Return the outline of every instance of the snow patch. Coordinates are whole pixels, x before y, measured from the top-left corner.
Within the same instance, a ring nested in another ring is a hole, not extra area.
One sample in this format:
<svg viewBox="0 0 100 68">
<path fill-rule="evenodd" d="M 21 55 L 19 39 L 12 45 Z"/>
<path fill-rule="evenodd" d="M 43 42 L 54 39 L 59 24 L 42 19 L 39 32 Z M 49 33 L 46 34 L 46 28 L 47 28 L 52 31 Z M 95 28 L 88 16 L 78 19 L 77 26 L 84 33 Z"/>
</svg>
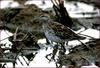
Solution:
<svg viewBox="0 0 100 68">
<path fill-rule="evenodd" d="M 31 1 L 28 1 L 24 4 L 34 4 L 38 6 L 40 8 L 44 10 L 48 8 L 52 8 L 53 5 L 51 1 L 49 0 L 45 0 L 45 4 L 42 3 L 42 1 L 38 0 L 37 1 L 35 0 Z"/>
<path fill-rule="evenodd" d="M 6 30 L 0 30 L 0 36 L 1 34 L 0 39 L 0 44 L 6 44 L 6 43 L 8 44 L 4 47 L 9 47 L 9 43 L 10 45 L 11 43 L 8 39 L 8 37 L 13 35 L 13 34 Z"/>
<path fill-rule="evenodd" d="M 89 28 L 90 29 L 88 29 L 80 33 L 86 35 L 99 39 L 97 38 L 100 38 L 99 34 L 99 30 L 97 30 Z"/>
<path fill-rule="evenodd" d="M 39 39 L 37 43 L 45 44 L 46 43 L 46 39 Z"/>
</svg>

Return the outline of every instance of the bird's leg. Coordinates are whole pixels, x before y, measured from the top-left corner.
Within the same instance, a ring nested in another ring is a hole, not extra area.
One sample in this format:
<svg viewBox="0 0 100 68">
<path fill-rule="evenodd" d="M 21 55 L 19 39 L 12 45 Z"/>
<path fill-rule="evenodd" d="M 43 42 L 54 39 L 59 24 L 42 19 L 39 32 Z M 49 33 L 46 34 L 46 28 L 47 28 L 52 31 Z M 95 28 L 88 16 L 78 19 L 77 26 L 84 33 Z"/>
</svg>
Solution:
<svg viewBox="0 0 100 68">
<path fill-rule="evenodd" d="M 66 50 L 65 45 L 64 47 L 65 42 L 61 43 L 61 45 L 60 54 L 63 55 L 65 54 Z"/>
<path fill-rule="evenodd" d="M 65 41 L 65 45 L 66 51 L 69 51 L 70 52 L 72 47 L 70 46 L 68 46 L 68 41 Z M 66 47 L 67 47 L 67 48 L 66 49 Z"/>
<path fill-rule="evenodd" d="M 68 46 L 68 41 L 65 41 L 65 46 Z"/>
<path fill-rule="evenodd" d="M 54 60 L 56 55 L 58 51 L 58 47 L 59 45 L 58 44 L 54 46 L 53 49 L 51 60 L 52 58 Z"/>
<path fill-rule="evenodd" d="M 47 45 L 51 44 L 50 40 L 45 36 L 46 41 L 46 45 Z"/>
</svg>

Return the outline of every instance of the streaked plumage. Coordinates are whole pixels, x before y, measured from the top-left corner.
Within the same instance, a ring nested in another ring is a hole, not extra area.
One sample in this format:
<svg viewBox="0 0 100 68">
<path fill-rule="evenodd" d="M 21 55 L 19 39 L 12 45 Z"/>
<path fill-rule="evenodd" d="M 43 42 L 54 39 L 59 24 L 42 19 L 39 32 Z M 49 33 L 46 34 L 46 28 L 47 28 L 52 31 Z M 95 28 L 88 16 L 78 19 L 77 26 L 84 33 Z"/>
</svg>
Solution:
<svg viewBox="0 0 100 68">
<path fill-rule="evenodd" d="M 55 42 L 62 42 L 66 41 L 77 40 L 78 39 L 79 40 L 86 39 L 84 37 L 80 36 L 77 34 L 73 32 L 74 31 L 69 28 L 57 22 L 55 22 L 49 21 L 49 22 L 44 24 L 43 26 L 44 32 L 47 38 L 52 41 Z"/>
</svg>

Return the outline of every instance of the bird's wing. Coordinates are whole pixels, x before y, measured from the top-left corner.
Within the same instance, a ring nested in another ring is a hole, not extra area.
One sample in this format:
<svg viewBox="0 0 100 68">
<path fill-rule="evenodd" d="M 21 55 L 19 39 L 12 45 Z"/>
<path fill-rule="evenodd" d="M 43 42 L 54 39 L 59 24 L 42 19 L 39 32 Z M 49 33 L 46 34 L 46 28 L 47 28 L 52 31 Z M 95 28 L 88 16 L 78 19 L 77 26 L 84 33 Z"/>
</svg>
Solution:
<svg viewBox="0 0 100 68">
<path fill-rule="evenodd" d="M 73 30 L 57 22 L 50 22 L 52 23 L 48 23 L 49 27 L 51 27 L 54 32 L 56 36 L 58 36 L 63 39 L 75 40 L 78 39 L 82 39 L 84 38 L 80 36 L 73 32 Z"/>
</svg>

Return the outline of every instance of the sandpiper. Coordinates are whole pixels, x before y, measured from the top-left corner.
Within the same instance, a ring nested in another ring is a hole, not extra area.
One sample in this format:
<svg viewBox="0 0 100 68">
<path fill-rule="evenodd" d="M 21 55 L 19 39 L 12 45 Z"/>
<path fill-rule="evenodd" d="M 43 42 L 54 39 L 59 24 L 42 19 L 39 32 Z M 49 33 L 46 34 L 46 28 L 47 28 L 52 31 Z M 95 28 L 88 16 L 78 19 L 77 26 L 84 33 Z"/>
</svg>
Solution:
<svg viewBox="0 0 100 68">
<path fill-rule="evenodd" d="M 45 16 L 43 17 L 42 15 L 41 19 L 45 21 L 44 22 L 42 26 L 43 26 L 43 30 L 45 34 L 45 35 L 47 38 L 48 39 L 52 41 L 53 42 L 61 43 L 66 41 L 77 40 L 82 40 L 86 38 L 82 36 L 80 36 L 77 34 L 71 29 L 70 28 L 63 25 L 60 23 L 52 21 L 54 20 L 48 19 L 49 18 Z"/>
</svg>

